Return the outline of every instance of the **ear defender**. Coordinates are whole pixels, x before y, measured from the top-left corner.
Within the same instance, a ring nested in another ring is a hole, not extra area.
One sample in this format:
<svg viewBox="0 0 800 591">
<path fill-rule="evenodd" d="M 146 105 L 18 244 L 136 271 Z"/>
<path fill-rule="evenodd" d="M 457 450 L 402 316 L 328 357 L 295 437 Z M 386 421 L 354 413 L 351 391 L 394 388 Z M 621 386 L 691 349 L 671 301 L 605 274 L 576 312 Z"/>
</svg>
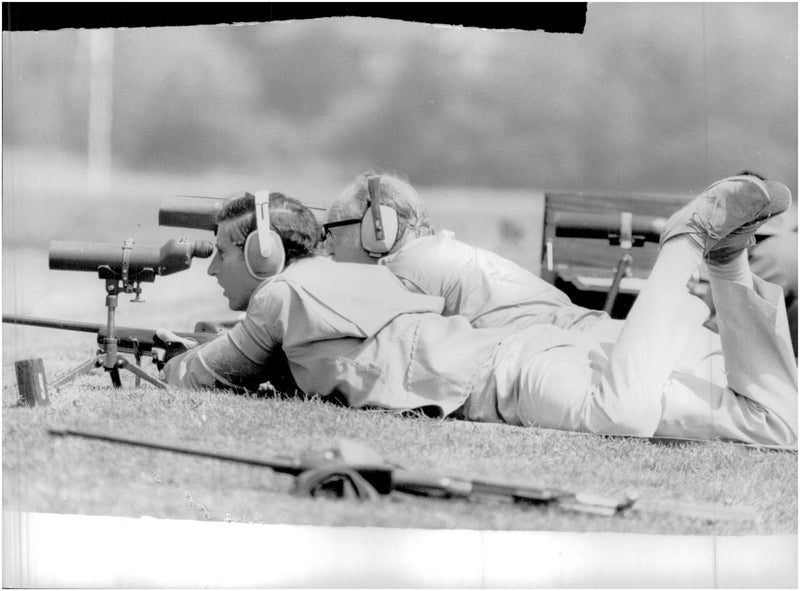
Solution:
<svg viewBox="0 0 800 591">
<path fill-rule="evenodd" d="M 270 226 L 269 209 L 269 192 L 265 191 L 255 192 L 255 210 L 257 226 L 257 230 L 249 234 L 244 245 L 244 258 L 246 267 L 251 276 L 256 279 L 266 279 L 280 273 L 285 267 L 285 252 L 281 238 Z"/>
<path fill-rule="evenodd" d="M 379 258 L 389 252 L 397 240 L 399 226 L 397 213 L 393 208 L 380 205 L 380 175 L 371 175 L 367 177 L 368 183 L 369 201 L 368 206 L 362 218 L 361 227 L 361 244 L 371 257 Z"/>
</svg>

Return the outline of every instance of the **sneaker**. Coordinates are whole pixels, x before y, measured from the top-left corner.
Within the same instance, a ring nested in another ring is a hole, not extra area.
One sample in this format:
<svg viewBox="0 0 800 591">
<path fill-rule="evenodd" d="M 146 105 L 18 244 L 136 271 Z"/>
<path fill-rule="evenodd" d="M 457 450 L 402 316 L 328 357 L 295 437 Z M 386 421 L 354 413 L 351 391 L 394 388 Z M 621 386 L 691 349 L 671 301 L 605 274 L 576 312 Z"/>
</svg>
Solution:
<svg viewBox="0 0 800 591">
<path fill-rule="evenodd" d="M 679 235 L 687 235 L 702 249 L 704 257 L 726 237 L 746 224 L 753 222 L 761 212 L 769 208 L 771 200 L 765 183 L 754 177 L 748 176 L 734 176 L 715 182 L 668 219 L 661 236 L 660 245 Z"/>
<path fill-rule="evenodd" d="M 782 183 L 771 181 L 756 180 L 762 184 L 770 199 L 768 204 L 751 220 L 730 233 L 709 250 L 707 258 L 711 264 L 726 264 L 738 256 L 740 252 L 756 243 L 755 232 L 771 218 L 784 212 L 790 207 L 792 200 L 791 191 Z"/>
</svg>

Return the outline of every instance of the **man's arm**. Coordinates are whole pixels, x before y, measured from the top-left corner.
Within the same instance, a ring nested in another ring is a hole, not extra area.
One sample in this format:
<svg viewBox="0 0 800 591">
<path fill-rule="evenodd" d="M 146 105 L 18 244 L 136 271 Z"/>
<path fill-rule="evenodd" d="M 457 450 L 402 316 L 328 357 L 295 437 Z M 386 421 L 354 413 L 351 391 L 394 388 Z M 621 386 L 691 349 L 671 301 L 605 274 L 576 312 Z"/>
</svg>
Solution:
<svg viewBox="0 0 800 591">
<path fill-rule="evenodd" d="M 168 362 L 163 369 L 167 383 L 174 386 L 193 389 L 213 388 L 215 387 L 256 390 L 264 375 L 264 366 L 249 359 L 233 343 L 230 337 L 227 333 L 206 344 L 194 348 Z"/>
<path fill-rule="evenodd" d="M 164 368 L 165 380 L 171 385 L 195 389 L 219 387 L 226 388 L 245 388 L 256 391 L 260 383 L 269 379 L 270 370 L 275 368 L 273 361 L 273 352 L 280 347 L 288 320 L 289 301 L 292 291 L 284 282 L 271 282 L 263 285 L 252 296 L 244 319 L 233 327 L 230 331 L 208 343 L 194 348 L 168 362 Z"/>
</svg>

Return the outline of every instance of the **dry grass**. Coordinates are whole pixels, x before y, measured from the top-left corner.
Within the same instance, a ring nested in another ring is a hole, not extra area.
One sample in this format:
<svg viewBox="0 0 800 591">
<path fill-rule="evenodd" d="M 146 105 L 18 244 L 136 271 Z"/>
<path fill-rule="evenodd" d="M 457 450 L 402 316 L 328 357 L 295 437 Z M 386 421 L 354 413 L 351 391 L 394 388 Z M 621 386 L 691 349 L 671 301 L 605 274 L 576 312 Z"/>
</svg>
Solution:
<svg viewBox="0 0 800 591">
<path fill-rule="evenodd" d="M 266 399 L 215 392 L 162 392 L 150 387 L 112 389 L 102 372 L 87 376 L 53 396 L 51 406 L 30 409 L 14 406 L 16 394 L 8 368 L 4 369 L 3 446 L 3 501 L 6 508 L 43 512 L 138 516 L 262 523 L 511 530 L 600 531 L 675 534 L 772 534 L 797 532 L 797 455 L 752 449 L 723 443 L 691 444 L 667 447 L 636 439 L 608 438 L 546 430 L 402 416 L 391 413 L 340 408 L 319 400 Z M 63 424 L 91 430 L 251 456 L 294 455 L 310 449 L 320 450 L 342 437 L 364 442 L 388 459 L 406 467 L 455 476 L 519 480 L 574 490 L 613 494 L 636 489 L 642 498 L 752 505 L 759 513 L 756 522 L 712 522 L 670 514 L 646 513 L 610 518 L 500 503 L 431 500 L 400 496 L 372 504 L 344 501 L 312 500 L 292 495 L 292 478 L 259 468 L 96 441 L 48 436 L 46 427 Z"/>
</svg>

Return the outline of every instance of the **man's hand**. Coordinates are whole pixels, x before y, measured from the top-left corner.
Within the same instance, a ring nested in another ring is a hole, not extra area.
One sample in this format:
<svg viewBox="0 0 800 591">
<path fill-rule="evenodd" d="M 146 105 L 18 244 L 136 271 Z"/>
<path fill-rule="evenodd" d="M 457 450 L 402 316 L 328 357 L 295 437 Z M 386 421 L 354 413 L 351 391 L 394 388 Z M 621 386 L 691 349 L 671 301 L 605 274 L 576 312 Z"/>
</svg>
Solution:
<svg viewBox="0 0 800 591">
<path fill-rule="evenodd" d="M 160 372 L 166 363 L 172 359 L 184 353 L 190 349 L 198 345 L 198 341 L 182 337 L 167 329 L 159 328 L 156 332 L 153 349 L 154 354 L 153 359 Z"/>
</svg>

